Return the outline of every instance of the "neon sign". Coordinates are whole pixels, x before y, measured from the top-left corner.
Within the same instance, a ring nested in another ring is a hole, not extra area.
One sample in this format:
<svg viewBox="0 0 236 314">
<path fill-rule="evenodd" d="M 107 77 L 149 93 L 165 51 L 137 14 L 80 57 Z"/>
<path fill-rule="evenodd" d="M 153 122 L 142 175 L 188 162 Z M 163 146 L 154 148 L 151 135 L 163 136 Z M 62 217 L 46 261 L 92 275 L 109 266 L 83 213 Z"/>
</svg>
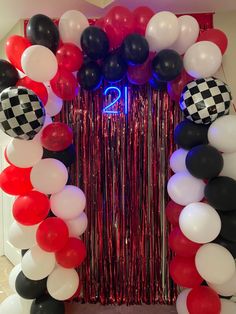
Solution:
<svg viewBox="0 0 236 314">
<path fill-rule="evenodd" d="M 117 93 L 116 97 L 107 105 L 103 108 L 103 113 L 106 114 L 118 114 L 122 113 L 118 110 L 112 110 L 112 106 L 114 108 L 115 105 L 117 105 L 122 96 L 122 92 L 120 88 L 113 86 L 109 86 L 111 87 L 107 87 L 104 92 L 104 96 L 107 96 L 113 92 Z M 123 104 L 124 109 L 124 113 L 127 114 L 128 112 L 128 88 L 126 85 L 124 88 L 124 106 Z"/>
</svg>

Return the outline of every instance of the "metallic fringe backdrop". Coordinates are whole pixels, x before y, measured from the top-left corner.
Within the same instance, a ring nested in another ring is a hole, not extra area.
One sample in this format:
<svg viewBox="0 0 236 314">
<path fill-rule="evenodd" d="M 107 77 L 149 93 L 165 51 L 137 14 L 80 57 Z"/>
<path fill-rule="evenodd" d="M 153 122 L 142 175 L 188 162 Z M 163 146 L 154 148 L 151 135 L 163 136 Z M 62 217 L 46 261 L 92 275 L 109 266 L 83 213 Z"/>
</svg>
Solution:
<svg viewBox="0 0 236 314">
<path fill-rule="evenodd" d="M 69 103 L 65 104 L 61 119 L 71 126 L 75 135 L 74 142 L 76 147 L 77 159 L 76 165 L 71 169 L 71 181 L 85 191 L 87 198 L 87 204 L 86 211 L 89 223 L 87 231 L 83 238 L 87 246 L 87 258 L 81 269 L 80 277 L 82 281 L 82 302 L 99 302 L 103 304 L 142 304 L 165 303 L 170 304 L 175 300 L 176 290 L 169 276 L 168 267 L 170 255 L 167 245 L 168 230 L 165 219 L 166 193 L 166 184 L 170 174 L 168 163 L 169 158 L 175 147 L 173 140 L 173 131 L 176 125 L 180 120 L 180 111 L 177 105 L 171 102 L 166 94 L 153 91 L 148 87 L 129 87 L 129 114 L 104 114 L 102 90 L 95 93 L 80 92 L 78 98 L 73 104 Z"/>
<path fill-rule="evenodd" d="M 152 304 L 159 303 L 172 304 L 176 298 L 177 290 L 170 278 L 168 269 L 171 255 L 167 245 L 168 232 L 168 226 L 165 219 L 165 206 L 167 201 L 166 184 L 170 174 L 168 162 L 171 154 L 175 148 L 173 141 L 173 132 L 176 125 L 181 120 L 179 106 L 171 102 L 166 93 L 154 91 L 147 87 L 129 87 L 129 111 L 127 115 L 107 115 L 102 112 L 104 99 L 102 89 L 95 93 L 89 93 L 81 91 L 77 99 L 72 103 L 66 103 L 60 117 L 55 118 L 70 124 L 75 135 L 74 141 L 77 155 L 76 165 L 70 170 L 71 182 L 79 186 L 85 191 L 87 198 L 87 204 L 86 211 L 89 223 L 88 228 L 83 238 L 87 246 L 87 258 L 80 270 L 80 278 L 82 282 L 81 302 L 108 304 Z M 198 21 L 202 30 L 213 27 L 213 14 L 193 14 Z"/>
</svg>

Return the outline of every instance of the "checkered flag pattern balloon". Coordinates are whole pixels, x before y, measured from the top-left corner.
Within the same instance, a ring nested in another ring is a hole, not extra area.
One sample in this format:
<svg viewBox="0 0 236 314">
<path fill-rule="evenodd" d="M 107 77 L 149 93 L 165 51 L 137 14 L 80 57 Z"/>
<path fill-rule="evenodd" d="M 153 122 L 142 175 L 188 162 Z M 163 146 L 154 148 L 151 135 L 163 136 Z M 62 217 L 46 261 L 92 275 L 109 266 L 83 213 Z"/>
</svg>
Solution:
<svg viewBox="0 0 236 314">
<path fill-rule="evenodd" d="M 192 81 L 185 86 L 182 93 L 180 100 L 180 107 L 184 114 L 186 118 L 198 124 L 209 124 L 221 116 L 229 114 L 230 106 L 232 98 L 231 92 L 228 86 L 223 82 L 215 78 L 211 77 L 204 79 L 199 79 Z"/>
<path fill-rule="evenodd" d="M 29 140 L 33 138 L 41 129 L 44 123 L 45 117 L 45 111 L 43 106 L 36 94 L 32 91 L 23 87 L 10 87 L 2 91 L 0 95 L 0 129 L 4 132 L 11 137 L 17 138 L 25 140 Z"/>
</svg>

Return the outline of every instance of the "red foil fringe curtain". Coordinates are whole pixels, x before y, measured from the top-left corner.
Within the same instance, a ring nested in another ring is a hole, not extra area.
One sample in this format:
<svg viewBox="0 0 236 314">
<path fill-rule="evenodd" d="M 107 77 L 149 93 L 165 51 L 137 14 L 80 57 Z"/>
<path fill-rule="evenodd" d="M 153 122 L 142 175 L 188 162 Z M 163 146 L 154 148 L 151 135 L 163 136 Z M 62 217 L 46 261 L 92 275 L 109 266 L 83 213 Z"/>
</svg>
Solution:
<svg viewBox="0 0 236 314">
<path fill-rule="evenodd" d="M 84 240 L 87 246 L 87 258 L 81 269 L 81 277 L 83 289 L 82 302 L 100 302 L 104 304 L 139 304 L 166 303 L 170 304 L 175 301 L 176 290 L 169 276 L 168 265 L 170 258 L 170 253 L 167 246 L 168 231 L 165 220 L 166 192 L 166 184 L 170 174 L 168 163 L 169 158 L 175 147 L 173 140 L 173 131 L 180 118 L 180 112 L 178 106 L 170 102 L 167 94 L 151 91 L 149 87 L 129 87 L 128 92 L 130 105 L 128 114 L 108 115 L 102 112 L 104 99 L 102 94 L 103 88 L 95 93 L 81 92 L 74 104 L 65 104 L 61 119 L 71 126 L 75 135 L 75 141 L 77 156 L 77 163 L 71 170 L 71 181 L 85 191 L 87 198 L 88 229 L 84 236 Z"/>
<path fill-rule="evenodd" d="M 170 101 L 167 94 L 151 90 L 149 86 L 143 87 L 129 86 L 129 114 L 109 115 L 102 112 L 104 102 L 103 87 L 95 93 L 88 93 L 81 90 L 79 95 L 73 103 L 65 103 L 62 113 L 56 119 L 67 123 L 73 128 L 77 157 L 76 163 L 70 170 L 71 183 L 79 186 L 85 191 L 87 198 L 86 212 L 88 216 L 88 228 L 83 237 L 87 247 L 87 258 L 80 270 L 80 278 L 82 282 L 82 291 L 79 301 L 88 303 L 115 304 L 152 304 L 159 303 L 172 304 L 176 298 L 176 288 L 169 276 L 169 263 L 172 256 L 167 244 L 168 228 L 165 217 L 165 208 L 167 200 L 166 185 L 168 179 L 171 174 L 169 168 L 169 158 L 175 148 L 173 141 L 173 132 L 176 125 L 180 120 L 180 111 L 177 105 Z M 211 28 L 213 23 L 213 14 L 194 15 L 198 20 L 202 29 Z"/>
</svg>

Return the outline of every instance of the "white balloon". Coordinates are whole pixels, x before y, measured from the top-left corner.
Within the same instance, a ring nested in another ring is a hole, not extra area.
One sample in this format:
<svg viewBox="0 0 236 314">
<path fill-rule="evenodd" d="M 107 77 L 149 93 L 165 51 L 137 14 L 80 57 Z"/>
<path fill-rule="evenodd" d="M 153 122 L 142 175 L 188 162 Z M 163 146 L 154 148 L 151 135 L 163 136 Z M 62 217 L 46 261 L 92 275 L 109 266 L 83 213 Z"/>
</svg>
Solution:
<svg viewBox="0 0 236 314">
<path fill-rule="evenodd" d="M 51 117 L 55 116 L 56 115 L 61 111 L 63 104 L 63 103 L 62 99 L 55 95 L 55 94 L 52 90 L 50 86 L 47 87 L 48 95 L 48 101 L 45 107 L 45 110 L 47 114 Z"/>
<path fill-rule="evenodd" d="M 236 313 L 236 303 L 233 302 L 225 299 L 220 299 L 221 301 L 221 310 L 220 314 L 232 314 Z"/>
<path fill-rule="evenodd" d="M 230 280 L 233 276 L 235 272 L 235 262 L 233 257 L 229 251 L 222 246 L 214 243 L 208 243 L 199 248 L 196 255 L 195 260 L 196 267 L 200 275 L 208 282 L 214 284 L 223 284 Z"/>
<path fill-rule="evenodd" d="M 25 226 L 20 224 L 16 222 L 13 222 L 9 230 L 9 240 L 11 244 L 15 247 L 19 249 L 27 249 L 31 248 L 36 245 L 36 233 L 38 226 L 38 225 L 29 226 Z"/>
<path fill-rule="evenodd" d="M 86 213 L 84 212 L 82 212 L 79 216 L 71 220 L 65 220 L 66 225 L 67 224 L 69 231 L 70 238 L 71 237 L 78 237 L 84 233 L 87 228 L 88 223 L 88 219 Z"/>
<path fill-rule="evenodd" d="M 224 153 L 222 154 L 223 160 L 224 161 L 223 168 L 220 174 L 220 176 L 226 176 L 231 178 L 235 180 L 236 180 L 236 152 L 234 153 Z"/>
<path fill-rule="evenodd" d="M 62 301 L 67 299 L 73 296 L 77 290 L 79 286 L 79 277 L 75 269 L 66 269 L 61 267 L 57 267 L 49 276 L 47 280 L 47 288 L 48 292 L 54 299 Z"/>
<path fill-rule="evenodd" d="M 170 158 L 170 167 L 172 170 L 172 171 L 176 173 L 182 171 L 187 171 L 186 165 L 185 163 L 186 157 L 188 153 L 188 151 L 184 149 L 181 148 L 175 151 L 174 151 Z"/>
<path fill-rule="evenodd" d="M 26 277 L 32 280 L 38 280 L 46 278 L 53 270 L 55 266 L 56 262 L 54 253 L 50 253 L 43 251 L 40 247 L 36 246 L 26 252 L 22 259 L 22 271 Z"/>
<path fill-rule="evenodd" d="M 205 78 L 209 77 L 213 75 L 217 72 L 221 65 L 222 61 L 222 56 L 221 51 L 217 45 L 211 42 L 206 41 L 202 41 L 196 43 L 189 48 L 186 52 L 183 59 L 184 63 L 184 67 L 187 73 L 191 76 L 195 78 Z"/>
<path fill-rule="evenodd" d="M 192 176 L 189 172 L 185 171 L 184 171 L 174 174 L 169 180 L 167 186 L 167 190 L 169 195 L 172 200 L 178 204 L 186 206 L 187 205 L 191 203 L 198 202 L 202 200 L 204 196 L 204 192 L 205 184 L 203 181 Z"/>
<path fill-rule="evenodd" d="M 176 305 L 177 313 L 180 314 L 189 314 L 189 312 L 187 306 L 187 298 L 189 294 L 192 289 L 186 289 L 182 291 L 178 296 L 176 301 Z"/>
<path fill-rule="evenodd" d="M 212 241 L 219 235 L 221 228 L 221 220 L 219 215 L 215 209 L 211 206 L 204 203 L 199 202 L 197 203 L 192 203 L 186 206 L 182 211 L 179 218 L 179 222 L 180 228 L 184 235 L 189 239 L 194 242 L 199 243 L 207 243 Z"/>
<path fill-rule="evenodd" d="M 61 162 L 55 159 L 51 158 L 45 158 L 47 159 L 43 159 L 39 162 L 32 168 L 30 176 L 31 182 L 34 187 L 36 190 L 45 194 L 52 194 L 57 193 L 63 189 L 68 179 L 68 173 L 66 168 L 64 164 Z"/>
<path fill-rule="evenodd" d="M 160 51 L 169 47 L 174 44 L 178 37 L 180 32 L 180 27 L 178 19 L 173 13 L 167 11 L 163 11 L 154 15 L 150 20 L 147 26 L 145 36 L 149 44 L 150 50 L 151 51 Z"/>
<path fill-rule="evenodd" d="M 214 284 L 208 283 L 208 287 L 209 286 L 219 294 L 219 295 L 224 296 L 226 297 L 231 296 L 236 294 L 236 270 L 234 274 L 231 278 L 229 278 L 231 279 L 223 284 Z"/>
<path fill-rule="evenodd" d="M 15 138 L 11 140 L 11 141 L 7 146 L 6 150 L 6 154 L 8 159 L 11 163 L 17 167 L 24 168 L 28 168 L 33 166 L 41 160 L 43 155 L 43 149 L 41 144 L 36 141 L 29 140 L 29 141 L 24 140 L 20 140 Z"/>
<path fill-rule="evenodd" d="M 43 82 L 50 81 L 56 74 L 58 69 L 58 65 L 57 60 L 55 56 L 51 50 L 46 47 L 39 45 L 32 45 L 25 50 L 21 58 L 21 61 L 22 67 L 26 75 L 33 80 L 39 82 Z"/>
<path fill-rule="evenodd" d="M 47 116 L 46 114 L 44 123 L 43 127 L 39 133 L 47 126 L 52 123 L 52 119 L 48 114 Z"/>
<path fill-rule="evenodd" d="M 29 304 L 31 307 L 32 301 L 33 300 L 26 300 L 22 299 L 19 295 L 15 294 L 13 294 L 5 299 L 1 304 L 0 307 L 0 314 L 29 314 Z"/>
<path fill-rule="evenodd" d="M 34 300 L 31 299 L 31 300 L 26 299 L 19 297 L 22 310 L 22 314 L 29 314 L 30 312 L 31 306 Z"/>
<path fill-rule="evenodd" d="M 47 114 L 46 113 L 44 124 L 42 128 L 36 135 L 33 139 L 32 141 L 39 141 L 37 142 L 41 143 L 41 137 L 43 129 L 48 125 L 52 123 L 52 118 Z"/>
<path fill-rule="evenodd" d="M 18 275 L 21 271 L 21 265 L 20 263 L 16 265 L 11 271 L 9 275 L 8 281 L 9 283 L 10 288 L 14 291 L 12 292 L 16 292 L 15 286 L 15 282 Z"/>
<path fill-rule="evenodd" d="M 219 118 L 212 123 L 208 131 L 208 137 L 209 143 L 220 151 L 226 153 L 232 153 L 236 152 L 236 115 L 228 115 Z"/>
<path fill-rule="evenodd" d="M 56 216 L 61 218 L 62 219 L 68 220 L 73 219 L 79 216 L 83 211 L 86 205 L 86 198 L 82 190 L 75 186 L 70 185 L 66 185 L 63 190 L 57 193 L 52 195 L 50 199 L 51 210 Z"/>
<path fill-rule="evenodd" d="M 198 37 L 200 28 L 199 29 L 199 25 L 197 21 L 194 17 L 187 15 L 183 15 L 178 18 L 179 23 L 180 27 L 180 33 L 177 39 L 173 45 L 170 48 L 176 51 L 181 55 L 183 55 L 187 50 L 187 49 L 195 43 Z"/>
<path fill-rule="evenodd" d="M 89 24 L 88 20 L 84 14 L 79 11 L 73 10 L 69 10 L 62 15 L 59 21 L 59 31 L 61 39 L 64 43 L 73 43 L 79 47 L 81 48 L 80 42 L 81 36 L 85 28 L 86 28 L 90 25 Z"/>
</svg>

